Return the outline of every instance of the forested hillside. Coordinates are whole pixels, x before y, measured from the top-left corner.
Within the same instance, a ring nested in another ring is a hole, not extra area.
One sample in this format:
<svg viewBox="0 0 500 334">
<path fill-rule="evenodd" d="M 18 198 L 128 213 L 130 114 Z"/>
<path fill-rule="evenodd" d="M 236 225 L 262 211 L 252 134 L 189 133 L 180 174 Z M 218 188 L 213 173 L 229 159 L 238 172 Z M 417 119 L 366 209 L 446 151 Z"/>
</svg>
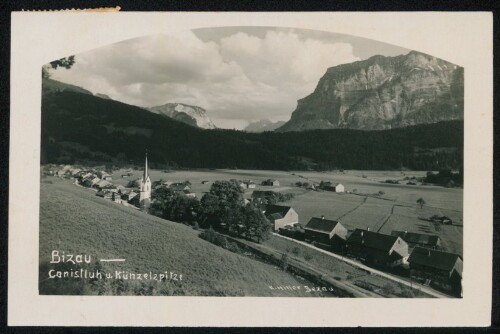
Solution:
<svg viewBox="0 0 500 334">
<path fill-rule="evenodd" d="M 420 170 L 458 169 L 463 165 L 463 121 L 450 121 L 389 130 L 371 131 L 340 129 L 277 133 L 272 132 L 258 133 L 219 129 L 211 130 L 198 129 L 174 120 L 157 115 L 138 107 L 77 92 L 63 91 L 44 94 L 42 102 L 42 163 L 62 163 L 87 162 L 122 164 L 141 163 L 147 149 L 153 168 L 179 167 L 192 168 L 225 168 L 299 170 L 309 169 L 322 170 L 339 168 L 348 169 L 373 169 L 379 170 L 405 168 Z"/>
</svg>

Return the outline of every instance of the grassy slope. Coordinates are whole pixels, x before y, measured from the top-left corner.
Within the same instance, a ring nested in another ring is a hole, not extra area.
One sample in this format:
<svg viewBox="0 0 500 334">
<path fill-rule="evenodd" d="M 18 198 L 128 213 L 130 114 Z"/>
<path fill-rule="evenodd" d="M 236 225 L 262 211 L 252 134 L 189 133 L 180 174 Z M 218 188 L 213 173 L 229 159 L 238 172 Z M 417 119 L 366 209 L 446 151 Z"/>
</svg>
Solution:
<svg viewBox="0 0 500 334">
<path fill-rule="evenodd" d="M 91 254 L 93 259 L 118 257 L 127 259 L 124 264 L 104 264 L 104 269 L 109 268 L 136 271 L 171 271 L 183 274 L 186 280 L 178 293 L 189 295 L 311 296 L 303 292 L 278 291 L 269 289 L 268 285 L 301 285 L 294 277 L 276 268 L 227 251 L 198 238 L 198 232 L 186 226 L 163 220 L 97 197 L 93 191 L 76 186 L 56 178 L 47 178 L 42 181 L 41 188 L 40 232 L 40 263 L 50 261 L 50 251 L 57 249 L 68 253 Z"/>
</svg>

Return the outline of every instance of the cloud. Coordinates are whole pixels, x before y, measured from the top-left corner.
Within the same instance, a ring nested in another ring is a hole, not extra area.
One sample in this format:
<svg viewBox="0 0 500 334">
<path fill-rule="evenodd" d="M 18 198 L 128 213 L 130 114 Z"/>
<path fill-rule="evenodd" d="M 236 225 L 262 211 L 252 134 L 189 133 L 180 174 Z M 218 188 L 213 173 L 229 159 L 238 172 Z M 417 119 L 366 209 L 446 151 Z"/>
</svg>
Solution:
<svg viewBox="0 0 500 334">
<path fill-rule="evenodd" d="M 287 120 L 294 109 L 297 100 L 311 93 L 328 67 L 360 60 L 354 55 L 352 46 L 347 43 L 336 43 L 301 37 L 296 33 L 268 30 L 265 35 L 258 37 L 242 32 L 238 32 L 215 41 L 202 41 L 190 32 L 175 36 L 159 35 L 129 40 L 76 55 L 76 63 L 71 70 L 60 69 L 53 73 L 54 79 L 81 86 L 95 93 L 102 93 L 123 102 L 141 106 L 153 106 L 171 102 L 179 102 L 203 107 L 218 126 L 242 128 L 248 121 L 268 118 L 274 120 Z"/>
</svg>

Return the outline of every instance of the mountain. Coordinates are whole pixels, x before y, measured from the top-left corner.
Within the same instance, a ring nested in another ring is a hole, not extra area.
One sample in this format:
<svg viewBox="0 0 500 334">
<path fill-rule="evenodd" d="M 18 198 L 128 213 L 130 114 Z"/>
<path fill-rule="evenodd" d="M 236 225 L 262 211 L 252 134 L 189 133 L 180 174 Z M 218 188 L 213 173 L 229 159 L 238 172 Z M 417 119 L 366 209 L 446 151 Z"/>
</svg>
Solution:
<svg viewBox="0 0 500 334">
<path fill-rule="evenodd" d="M 108 95 L 99 93 L 96 93 L 95 96 L 98 97 L 105 99 L 111 99 Z"/>
<path fill-rule="evenodd" d="M 420 124 L 427 124 L 450 120 L 463 120 L 464 78 L 464 69 L 451 63 L 413 50 L 410 54 L 393 57 L 375 56 L 365 60 L 329 68 L 320 80 L 313 93 L 300 100 L 289 121 L 276 131 L 299 131 L 313 129 L 331 129 L 344 128 L 366 130 L 375 130 L 388 129 Z"/>
<path fill-rule="evenodd" d="M 51 79 L 45 78 L 43 79 L 42 80 L 42 94 L 55 93 L 55 92 L 68 91 L 92 95 L 92 92 L 89 91 L 78 86 L 68 84 L 58 81 Z"/>
<path fill-rule="evenodd" d="M 147 109 L 154 113 L 162 115 L 179 121 L 190 125 L 204 129 L 215 129 L 216 127 L 209 117 L 207 116 L 206 111 L 202 108 L 197 106 L 193 106 L 180 103 L 168 103 L 161 106 L 157 106 L 148 108 Z"/>
<path fill-rule="evenodd" d="M 452 121 L 380 131 L 365 131 L 346 129 L 318 130 L 280 133 L 275 132 L 247 133 L 242 131 L 218 129 L 210 130 L 199 129 L 141 108 L 116 101 L 99 98 L 92 95 L 65 90 L 42 96 L 41 132 L 41 163 L 99 163 L 123 165 L 142 164 L 145 150 L 148 150 L 152 168 L 182 167 L 191 168 L 232 168 L 282 170 L 326 170 L 338 168 L 383 170 L 405 168 L 417 170 L 459 169 L 463 164 L 463 121 Z"/>
<path fill-rule="evenodd" d="M 244 128 L 244 131 L 249 132 L 256 132 L 273 131 L 278 128 L 285 124 L 285 122 L 283 121 L 271 122 L 270 120 L 264 119 L 265 120 L 261 120 L 253 122 L 252 122 Z"/>
</svg>

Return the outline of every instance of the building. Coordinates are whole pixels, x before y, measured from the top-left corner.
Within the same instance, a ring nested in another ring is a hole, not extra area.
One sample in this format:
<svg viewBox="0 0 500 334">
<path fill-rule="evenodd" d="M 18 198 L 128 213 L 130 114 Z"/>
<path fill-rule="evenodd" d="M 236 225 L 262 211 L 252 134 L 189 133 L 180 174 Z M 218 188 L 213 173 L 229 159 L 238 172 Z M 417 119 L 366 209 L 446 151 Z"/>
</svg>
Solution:
<svg viewBox="0 0 500 334">
<path fill-rule="evenodd" d="M 361 229 L 356 229 L 349 237 L 347 240 L 347 251 L 350 255 L 354 256 L 367 263 L 375 266 L 386 267 L 393 267 L 405 263 L 409 255 L 408 244 L 400 237 L 373 232 Z"/>
<path fill-rule="evenodd" d="M 111 183 L 105 180 L 102 180 L 102 179 L 96 183 L 91 186 L 98 189 L 102 189 L 110 185 L 112 185 Z"/>
<path fill-rule="evenodd" d="M 347 229 L 338 221 L 326 219 L 322 216 L 321 218 L 315 217 L 311 218 L 307 224 L 304 228 L 305 234 L 305 241 L 310 242 L 314 242 L 331 246 L 342 246 L 346 239 L 347 233 Z"/>
<path fill-rule="evenodd" d="M 422 281 L 426 284 L 432 284 L 444 290 L 449 291 L 458 296 L 461 296 L 462 289 L 461 285 L 463 265 L 463 258 L 459 255 L 442 251 L 428 249 L 420 247 L 415 247 L 412 252 L 408 260 L 410 267 L 410 274 L 412 278 Z"/>
<path fill-rule="evenodd" d="M 148 165 L 147 154 L 146 152 L 145 163 L 144 172 L 142 177 L 140 178 L 139 183 L 140 187 L 139 196 L 139 203 L 141 204 L 145 201 L 150 201 L 151 199 L 151 191 L 152 187 L 151 180 L 148 174 Z"/>
<path fill-rule="evenodd" d="M 293 208 L 288 206 L 274 205 L 266 205 L 265 208 L 264 214 L 273 225 L 274 231 L 278 231 L 279 229 L 288 225 L 293 225 L 298 223 L 298 215 Z"/>
<path fill-rule="evenodd" d="M 345 188 L 342 184 L 338 183 L 333 183 L 328 181 L 326 182 L 321 182 L 320 187 L 320 188 L 324 190 L 329 191 L 340 193 L 345 192 Z"/>
<path fill-rule="evenodd" d="M 244 181 L 245 187 L 249 189 L 254 189 L 256 188 L 256 184 L 252 181 Z"/>
<path fill-rule="evenodd" d="M 280 184 L 278 180 L 274 179 L 268 179 L 264 181 L 263 180 L 262 185 L 267 186 L 279 186 Z"/>
<path fill-rule="evenodd" d="M 406 242 L 407 242 L 409 246 L 413 248 L 418 246 L 431 249 L 439 249 L 441 246 L 441 240 L 439 236 L 416 233 L 404 231 L 397 231 L 395 230 L 390 234 L 394 236 L 400 237 Z"/>
</svg>

